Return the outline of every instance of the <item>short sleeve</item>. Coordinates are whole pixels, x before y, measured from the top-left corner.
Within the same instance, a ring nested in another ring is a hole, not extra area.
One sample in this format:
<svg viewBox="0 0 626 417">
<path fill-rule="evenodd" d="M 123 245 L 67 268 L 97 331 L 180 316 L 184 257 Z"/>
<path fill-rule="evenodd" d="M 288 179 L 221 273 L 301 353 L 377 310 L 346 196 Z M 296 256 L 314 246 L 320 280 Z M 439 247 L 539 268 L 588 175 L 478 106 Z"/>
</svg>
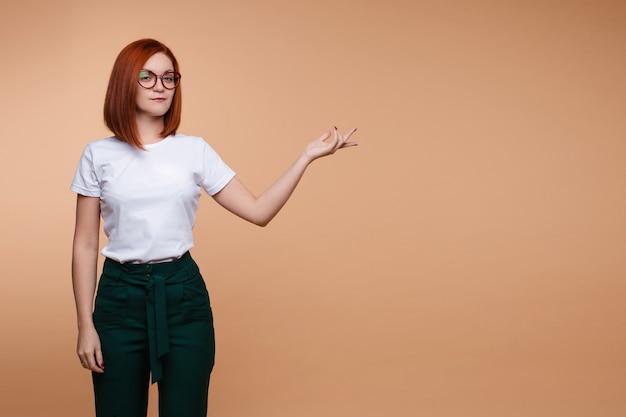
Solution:
<svg viewBox="0 0 626 417">
<path fill-rule="evenodd" d="M 202 153 L 202 166 L 201 185 L 210 196 L 214 195 L 223 189 L 232 179 L 235 175 L 235 172 L 226 164 L 209 144 L 203 140 Z"/>
<path fill-rule="evenodd" d="M 71 185 L 70 189 L 78 194 L 90 197 L 100 197 L 101 193 L 101 188 L 94 168 L 93 153 L 91 146 L 89 144 L 85 149 L 79 161 L 72 184 Z"/>
</svg>

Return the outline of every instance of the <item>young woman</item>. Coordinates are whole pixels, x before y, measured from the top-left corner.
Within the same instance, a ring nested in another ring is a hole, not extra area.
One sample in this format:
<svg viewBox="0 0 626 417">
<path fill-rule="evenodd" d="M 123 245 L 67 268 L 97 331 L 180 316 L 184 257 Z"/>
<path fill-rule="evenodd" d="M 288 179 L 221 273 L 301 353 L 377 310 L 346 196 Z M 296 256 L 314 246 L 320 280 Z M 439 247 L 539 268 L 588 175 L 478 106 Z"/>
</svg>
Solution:
<svg viewBox="0 0 626 417">
<path fill-rule="evenodd" d="M 181 113 L 181 76 L 175 56 L 165 45 L 153 39 L 141 39 L 126 46 L 117 57 L 110 78 L 104 106 L 104 119 L 114 136 L 88 143 L 79 162 L 71 188 L 77 194 L 76 221 L 73 248 L 72 275 L 78 322 L 77 352 L 82 366 L 92 372 L 97 417 L 145 417 L 147 410 L 150 374 L 159 387 L 159 412 L 161 417 L 206 417 L 209 379 L 214 362 L 214 338 L 212 313 L 205 283 L 188 251 L 193 247 L 192 230 L 202 188 L 229 212 L 260 226 L 266 226 L 288 200 L 308 165 L 316 159 L 357 144 L 347 141 L 356 129 L 343 135 L 335 128 L 309 143 L 302 153 L 274 184 L 257 197 L 247 190 L 231 169 L 202 138 L 177 134 Z M 96 280 L 101 216 L 108 242 L 101 252 L 105 259 L 100 281 Z"/>
</svg>

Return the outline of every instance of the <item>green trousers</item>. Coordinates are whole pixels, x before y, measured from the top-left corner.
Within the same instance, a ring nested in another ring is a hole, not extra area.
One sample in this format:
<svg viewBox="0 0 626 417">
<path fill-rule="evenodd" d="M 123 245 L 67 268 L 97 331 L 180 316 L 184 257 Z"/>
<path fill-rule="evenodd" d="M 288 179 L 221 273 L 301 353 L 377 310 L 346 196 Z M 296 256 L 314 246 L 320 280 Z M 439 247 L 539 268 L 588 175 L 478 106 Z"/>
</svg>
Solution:
<svg viewBox="0 0 626 417">
<path fill-rule="evenodd" d="M 214 363 L 215 349 L 213 318 L 208 294 L 205 283 L 194 260 L 188 253 L 176 261 L 153 264 L 121 264 L 107 258 L 105 262 L 95 301 L 94 322 L 100 338 L 104 361 L 104 373 L 92 373 L 97 417 L 146 417 L 147 410 L 150 373 L 153 381 L 158 383 L 160 417 L 206 417 L 209 380 Z"/>
</svg>

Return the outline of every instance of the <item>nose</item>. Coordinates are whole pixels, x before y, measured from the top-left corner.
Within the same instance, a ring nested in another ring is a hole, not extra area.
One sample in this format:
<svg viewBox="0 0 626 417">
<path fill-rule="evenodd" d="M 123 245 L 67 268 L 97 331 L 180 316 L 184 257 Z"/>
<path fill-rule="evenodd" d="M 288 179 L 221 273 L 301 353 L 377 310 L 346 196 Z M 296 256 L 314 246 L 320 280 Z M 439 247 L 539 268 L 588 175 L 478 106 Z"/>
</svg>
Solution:
<svg viewBox="0 0 626 417">
<path fill-rule="evenodd" d="M 163 86 L 163 81 L 162 77 L 157 77 L 157 79 L 153 89 L 157 91 L 164 91 L 165 89 L 164 84 Z"/>
</svg>

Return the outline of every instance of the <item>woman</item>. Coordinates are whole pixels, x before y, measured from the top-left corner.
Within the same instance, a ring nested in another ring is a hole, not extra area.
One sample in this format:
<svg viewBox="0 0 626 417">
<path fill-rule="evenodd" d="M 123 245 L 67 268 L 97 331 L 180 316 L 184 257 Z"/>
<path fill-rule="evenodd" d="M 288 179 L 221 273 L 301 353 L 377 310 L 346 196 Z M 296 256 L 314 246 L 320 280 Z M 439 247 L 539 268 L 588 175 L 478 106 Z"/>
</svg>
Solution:
<svg viewBox="0 0 626 417">
<path fill-rule="evenodd" d="M 357 144 L 347 141 L 356 129 L 342 135 L 336 128 L 308 144 L 303 152 L 275 183 L 257 197 L 247 190 L 234 173 L 202 138 L 177 134 L 181 113 L 181 77 L 176 59 L 167 47 L 156 40 L 142 39 L 130 44 L 120 52 L 113 67 L 105 99 L 104 118 L 114 136 L 88 144 L 79 162 L 71 189 L 77 193 L 76 222 L 73 246 L 72 276 L 78 323 L 77 351 L 82 367 L 92 371 L 97 417 L 137 417 L 147 415 L 149 376 L 159 386 L 159 412 L 161 417 L 206 416 L 209 379 L 214 361 L 213 319 L 205 283 L 188 251 L 193 247 L 192 233 L 201 187 L 223 207 L 244 219 L 260 226 L 266 226 L 288 200 L 308 165 L 316 159 Z M 108 240 L 102 251 L 105 261 L 95 300 L 100 217 Z"/>
</svg>

